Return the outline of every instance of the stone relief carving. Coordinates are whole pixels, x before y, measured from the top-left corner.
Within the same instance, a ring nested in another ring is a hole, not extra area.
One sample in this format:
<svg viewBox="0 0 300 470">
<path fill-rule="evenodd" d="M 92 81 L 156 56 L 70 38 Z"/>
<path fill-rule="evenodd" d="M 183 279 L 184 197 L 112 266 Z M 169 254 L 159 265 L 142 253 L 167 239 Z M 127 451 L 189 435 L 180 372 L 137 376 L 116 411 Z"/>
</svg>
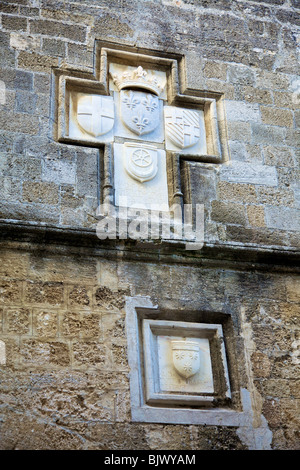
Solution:
<svg viewBox="0 0 300 470">
<path fill-rule="evenodd" d="M 106 161 L 103 157 L 105 172 L 100 173 L 100 178 L 106 178 L 104 183 L 100 185 L 99 202 L 109 200 L 116 205 L 119 196 L 127 194 L 129 201 L 149 206 L 159 193 L 158 205 L 163 202 L 165 211 L 174 203 L 182 204 L 183 194 L 180 188 L 180 158 L 216 163 L 220 163 L 222 158 L 219 143 L 219 123 L 223 121 L 223 110 L 220 93 L 200 92 L 194 93 L 185 88 L 184 59 L 161 56 L 153 56 L 151 51 L 141 54 L 131 50 L 119 50 L 114 46 L 106 46 L 99 42 L 97 47 L 94 73 L 82 75 L 78 70 L 71 74 L 63 70 L 57 72 L 57 135 L 60 142 L 96 146 L 107 144 L 105 148 Z M 138 142 L 142 145 L 131 153 L 127 144 Z M 219 99 L 218 109 L 215 105 Z M 153 146 L 148 150 L 147 145 Z"/>
<path fill-rule="evenodd" d="M 186 379 L 190 378 L 198 372 L 200 367 L 200 349 L 198 344 L 194 342 L 188 341 L 172 341 L 173 363 L 176 370 L 180 375 Z"/>
<path fill-rule="evenodd" d="M 111 131 L 114 125 L 114 104 L 112 98 L 99 95 L 82 95 L 78 97 L 77 104 L 77 122 L 81 129 L 94 137 L 98 137 Z"/>
<path fill-rule="evenodd" d="M 142 339 L 143 343 L 144 372 L 146 391 L 146 401 L 150 404 L 158 403 L 199 404 L 210 407 L 216 396 L 231 398 L 230 386 L 226 362 L 226 354 L 223 342 L 223 333 L 222 326 L 218 324 L 206 324 L 177 321 L 150 319 L 142 319 L 143 331 Z"/>
<path fill-rule="evenodd" d="M 128 174 L 133 178 L 141 182 L 142 183 L 150 180 L 154 178 L 158 170 L 158 163 L 157 150 L 155 147 L 147 145 L 142 145 L 130 143 L 125 143 L 125 168 Z"/>
<path fill-rule="evenodd" d="M 110 74 L 112 78 L 114 83 L 119 91 L 123 89 L 145 89 L 153 93 L 158 96 L 162 94 L 164 90 L 165 86 L 166 79 L 160 74 L 156 71 L 143 69 L 143 67 L 139 66 L 136 68 L 128 66 L 126 67 L 119 66 L 116 64 L 111 64 L 110 70 Z"/>
<path fill-rule="evenodd" d="M 199 115 L 196 111 L 180 108 L 171 107 L 167 107 L 167 109 L 165 112 L 165 126 L 167 135 L 173 144 L 180 149 L 182 149 L 194 146 L 199 140 L 200 136 L 200 124 Z"/>
<path fill-rule="evenodd" d="M 153 94 L 134 90 L 121 90 L 120 95 L 120 112 L 122 120 L 124 123 L 131 131 L 140 136 L 144 134 L 148 134 L 157 128 L 160 120 L 159 111 L 159 105 L 157 96 Z"/>
</svg>

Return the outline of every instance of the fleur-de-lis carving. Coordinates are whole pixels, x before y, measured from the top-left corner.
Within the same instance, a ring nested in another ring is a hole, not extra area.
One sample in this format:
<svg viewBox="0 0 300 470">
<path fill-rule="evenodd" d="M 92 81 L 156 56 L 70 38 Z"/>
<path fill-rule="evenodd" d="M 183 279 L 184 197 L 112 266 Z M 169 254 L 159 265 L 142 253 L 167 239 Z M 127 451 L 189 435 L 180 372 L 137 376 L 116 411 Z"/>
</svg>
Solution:
<svg viewBox="0 0 300 470">
<path fill-rule="evenodd" d="M 151 111 L 152 112 L 157 108 L 157 104 L 156 99 L 151 95 L 149 94 L 140 102 L 146 107 L 147 111 Z"/>
<path fill-rule="evenodd" d="M 142 66 L 138 66 L 136 70 L 134 71 L 135 75 L 139 78 L 145 78 L 147 74 L 147 73 L 143 68 Z"/>
<path fill-rule="evenodd" d="M 143 130 L 149 123 L 149 120 L 147 118 L 141 117 L 135 116 L 137 117 L 133 117 L 132 120 L 136 125 L 136 126 L 139 130 Z"/>
<path fill-rule="evenodd" d="M 139 99 L 136 98 L 134 94 L 135 93 L 130 92 L 128 98 L 126 95 L 123 99 L 123 101 L 129 109 L 134 109 L 136 105 L 138 105 L 140 103 Z"/>
</svg>

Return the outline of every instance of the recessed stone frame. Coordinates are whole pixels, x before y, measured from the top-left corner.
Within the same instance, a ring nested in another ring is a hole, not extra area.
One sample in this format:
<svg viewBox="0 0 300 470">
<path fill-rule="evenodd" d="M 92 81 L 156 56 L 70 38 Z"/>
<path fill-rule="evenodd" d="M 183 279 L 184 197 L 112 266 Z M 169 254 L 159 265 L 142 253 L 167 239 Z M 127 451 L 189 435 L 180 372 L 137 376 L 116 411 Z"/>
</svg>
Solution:
<svg viewBox="0 0 300 470">
<path fill-rule="evenodd" d="M 207 313 L 203 316 L 196 312 L 163 311 L 153 305 L 149 297 L 128 297 L 126 303 L 126 323 L 128 350 L 128 358 L 130 370 L 130 387 L 132 420 L 136 422 L 146 422 L 184 424 L 200 424 L 230 426 L 247 426 L 249 418 L 249 404 L 243 398 L 243 394 L 240 388 L 234 356 L 234 348 L 231 338 L 226 338 L 228 327 L 224 324 L 225 336 L 225 347 L 219 355 L 213 357 L 213 347 L 211 351 L 213 370 L 214 390 L 203 394 L 192 390 L 185 393 L 168 391 L 161 393 L 155 379 L 147 370 L 155 358 L 155 354 L 149 350 L 152 334 L 160 335 L 164 338 L 169 335 L 173 336 L 180 335 L 180 329 L 183 323 L 186 330 L 187 322 L 190 326 L 186 335 L 190 340 L 192 335 L 196 337 L 206 337 L 208 331 L 212 338 L 218 329 L 218 335 L 222 330 L 221 318 L 226 314 Z M 216 363 L 219 359 L 223 363 L 221 368 Z M 198 317 L 202 320 L 198 323 L 194 321 Z M 227 363 L 229 369 L 223 367 Z M 206 332 L 201 335 L 201 330 Z M 215 324 L 210 322 L 216 320 Z"/>
<path fill-rule="evenodd" d="M 100 161 L 101 195 L 99 203 L 114 203 L 114 172 L 113 139 L 109 133 L 102 138 L 71 136 L 69 131 L 70 115 L 70 98 L 73 93 L 88 93 L 105 97 L 110 97 L 109 76 L 109 67 L 111 63 L 126 65 L 133 67 L 141 66 L 150 70 L 158 70 L 166 73 L 167 81 L 165 103 L 169 106 L 179 107 L 203 112 L 204 116 L 207 152 L 202 155 L 189 154 L 186 148 L 184 152 L 167 150 L 167 169 L 169 200 L 170 205 L 184 202 L 180 178 L 180 161 L 189 160 L 219 164 L 229 160 L 224 105 L 224 94 L 188 88 L 185 57 L 183 55 L 139 48 L 127 47 L 107 42 L 95 41 L 94 56 L 94 71 L 90 72 L 86 70 L 58 68 L 54 70 L 54 86 L 55 104 L 53 112 L 54 118 L 54 136 L 57 141 L 68 144 L 97 147 L 101 150 Z M 122 143 L 118 136 L 115 140 Z"/>
</svg>

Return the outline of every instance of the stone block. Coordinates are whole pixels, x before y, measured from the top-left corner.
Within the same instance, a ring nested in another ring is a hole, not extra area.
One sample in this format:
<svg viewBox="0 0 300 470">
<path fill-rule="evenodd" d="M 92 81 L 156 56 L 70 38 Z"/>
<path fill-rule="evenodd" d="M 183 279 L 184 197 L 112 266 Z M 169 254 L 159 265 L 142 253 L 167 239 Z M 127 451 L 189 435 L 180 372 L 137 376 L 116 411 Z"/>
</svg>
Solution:
<svg viewBox="0 0 300 470">
<path fill-rule="evenodd" d="M 17 90 L 18 89 L 32 91 L 33 87 L 33 74 L 30 72 L 20 70 L 16 70 L 14 84 Z"/>
<path fill-rule="evenodd" d="M 277 186 L 277 175 L 275 167 L 257 164 L 237 162 L 233 162 L 230 164 L 222 167 L 220 173 L 220 179 L 224 181 L 235 183 L 239 183 L 258 184 L 269 186 Z"/>
<path fill-rule="evenodd" d="M 76 182 L 76 188 L 78 196 L 82 196 L 87 195 L 94 196 L 97 194 L 98 182 L 99 175 L 98 174 L 98 158 L 99 149 L 83 149 L 77 151 Z"/>
<path fill-rule="evenodd" d="M 235 183 L 231 183 L 224 181 L 220 181 L 218 184 L 218 194 L 220 199 L 224 201 L 229 201 L 241 203 L 249 204 L 257 202 L 256 190 L 254 185 L 246 184 Z"/>
<path fill-rule="evenodd" d="M 20 132 L 31 135 L 36 135 L 39 131 L 39 121 L 37 117 L 32 115 L 27 115 L 23 113 L 14 113 L 2 111 L 0 117 L 0 128 L 7 131 L 11 132 L 15 132 L 16 128 Z"/>
<path fill-rule="evenodd" d="M 300 282 L 298 278 L 294 277 L 290 277 L 286 280 L 287 296 L 288 300 L 290 301 L 299 302 L 300 300 Z"/>
<path fill-rule="evenodd" d="M 262 122 L 265 124 L 284 127 L 293 127 L 294 123 L 293 118 L 293 113 L 289 110 L 272 107 L 261 106 L 260 109 L 261 110 Z"/>
<path fill-rule="evenodd" d="M 252 133 L 252 144 L 262 144 L 269 145 L 271 144 L 275 146 L 278 145 L 285 145 L 286 132 L 284 127 L 275 126 L 271 126 L 266 124 L 255 123 L 251 123 Z"/>
<path fill-rule="evenodd" d="M 227 100 L 234 100 L 235 98 L 235 86 L 229 83 L 220 81 L 221 80 L 210 78 L 211 79 L 206 79 L 205 89 L 210 91 L 214 91 L 218 93 L 223 93 Z"/>
<path fill-rule="evenodd" d="M 48 74 L 44 74 L 38 73 L 39 74 L 34 74 L 34 89 L 36 93 L 43 93 L 49 95 L 50 93 L 50 78 Z"/>
<path fill-rule="evenodd" d="M 5 280 L 1 280 L 0 283 L 0 302 L 3 303 L 11 303 L 15 304 L 20 302 L 21 298 L 22 287 L 22 283 L 18 281 Z"/>
<path fill-rule="evenodd" d="M 125 302 L 125 296 L 127 291 L 120 289 L 113 291 L 109 288 L 105 286 L 97 288 L 95 292 L 95 300 L 96 306 L 107 310 L 108 309 L 119 310 L 124 308 Z"/>
<path fill-rule="evenodd" d="M 20 181 L 14 178 L 6 177 L 0 177 L 0 199 L 10 201 L 20 201 L 21 199 L 21 186 Z"/>
<path fill-rule="evenodd" d="M 65 312 L 61 315 L 60 324 L 60 331 L 63 336 L 68 338 L 69 337 L 78 337 L 80 336 L 81 326 L 81 316 L 79 312 L 75 312 L 69 311 L 71 312 Z"/>
<path fill-rule="evenodd" d="M 47 367 L 60 366 L 67 367 L 70 363 L 70 355 L 68 346 L 66 343 L 59 341 L 51 341 L 31 339 L 25 339 L 21 341 L 21 346 L 22 362 L 23 366 L 27 365 L 34 366 L 40 366 Z"/>
<path fill-rule="evenodd" d="M 287 207 L 279 207 L 269 206 L 265 208 L 266 219 L 266 223 L 267 227 L 272 228 L 290 231 L 300 231 L 300 210 Z"/>
<path fill-rule="evenodd" d="M 25 288 L 25 298 L 28 303 L 33 304 L 47 304 L 55 306 L 56 305 L 60 305 L 64 303 L 64 287 L 62 283 L 48 282 L 27 282 Z"/>
<path fill-rule="evenodd" d="M 81 325 L 80 334 L 82 338 L 98 338 L 100 337 L 102 333 L 101 324 L 101 317 L 100 315 L 96 313 L 84 312 L 83 314 L 82 312 Z"/>
<path fill-rule="evenodd" d="M 69 288 L 69 292 L 68 297 L 70 306 L 77 307 L 89 307 L 91 303 L 91 300 L 89 291 L 86 287 L 80 286 L 74 286 Z"/>
<path fill-rule="evenodd" d="M 214 221 L 227 224 L 231 224 L 246 225 L 245 207 L 240 204 L 219 202 L 220 201 L 212 201 L 211 217 Z"/>
<path fill-rule="evenodd" d="M 61 22 L 52 21 L 43 19 L 33 19 L 29 21 L 30 33 L 35 34 L 39 34 L 48 36 L 61 37 L 80 42 L 85 42 L 86 36 L 86 27 L 72 24 L 68 24 Z"/>
<path fill-rule="evenodd" d="M 75 64 L 80 64 L 80 66 L 86 66 L 92 68 L 93 66 L 93 62 L 94 58 L 93 53 L 93 48 L 89 46 L 84 46 L 73 43 L 68 43 L 67 48 L 67 56 L 70 63 Z"/>
<path fill-rule="evenodd" d="M 7 15 L 3 14 L 2 17 L 2 27 L 4 30 L 21 31 L 26 31 L 27 29 L 27 18 L 15 16 Z"/>
<path fill-rule="evenodd" d="M 251 129 L 251 125 L 249 122 L 245 122 L 241 121 L 242 122 L 228 122 L 228 135 L 230 140 L 235 141 L 246 142 L 250 143 L 252 138 Z"/>
<path fill-rule="evenodd" d="M 36 114 L 37 108 L 37 95 L 26 91 L 17 91 L 15 100 L 16 99 L 15 103 L 16 111 L 19 112 L 31 114 Z"/>
<path fill-rule="evenodd" d="M 43 52 L 47 55 L 51 55 L 61 57 L 65 57 L 66 53 L 66 42 L 61 40 L 47 38 L 43 38 L 43 44 L 42 48 Z"/>
<path fill-rule="evenodd" d="M 290 206 L 294 205 L 294 192 L 286 189 L 278 189 L 271 187 L 267 187 L 259 186 L 257 190 L 258 201 L 262 204 L 266 205 L 270 205 L 277 206 L 275 205 Z"/>
<path fill-rule="evenodd" d="M 42 177 L 43 181 L 48 182 L 49 185 L 54 187 L 54 183 L 59 184 L 67 184 L 74 185 L 76 181 L 76 165 L 74 161 L 61 158 L 52 158 L 49 154 L 42 162 Z"/>
<path fill-rule="evenodd" d="M 265 226 L 265 221 L 264 208 L 260 206 L 254 205 L 251 205 L 247 206 L 247 215 L 250 226 L 263 227 Z"/>
<path fill-rule="evenodd" d="M 246 103 L 242 101 L 237 101 L 225 100 L 225 106 L 226 114 L 228 121 L 250 122 L 248 121 L 260 122 L 260 115 L 259 108 L 258 104 Z"/>
<path fill-rule="evenodd" d="M 255 351 L 251 356 L 252 368 L 254 377 L 257 378 L 265 378 L 270 376 L 271 370 L 271 362 L 266 354 L 262 353 L 258 351 Z"/>
<path fill-rule="evenodd" d="M 33 327 L 35 335 L 42 337 L 48 337 L 52 338 L 57 336 L 58 330 L 58 316 L 57 312 L 46 310 L 41 310 L 33 309 Z"/>
<path fill-rule="evenodd" d="M 252 103 L 265 104 L 273 104 L 273 96 L 272 91 L 271 91 L 264 89 L 249 86 L 245 86 L 243 87 L 242 88 L 242 95 L 244 99 L 248 102 Z M 274 97 L 274 102 L 275 100 L 278 93 L 276 93 Z"/>
<path fill-rule="evenodd" d="M 30 4 L 30 6 L 20 6 L 20 14 L 21 16 L 32 17 L 38 17 L 40 14 L 40 9 L 36 7 L 33 7 L 33 5 L 39 6 L 38 5 L 40 4 L 34 0 Z"/>
<path fill-rule="evenodd" d="M 32 71 L 44 73 L 50 73 L 52 67 L 58 66 L 58 59 L 54 57 L 47 56 L 39 54 L 35 52 L 21 51 L 18 56 L 18 64 L 19 68 L 24 69 L 28 69 Z"/>
<path fill-rule="evenodd" d="M 228 79 L 229 83 L 232 83 L 236 85 L 255 86 L 255 74 L 249 67 L 243 66 L 230 65 L 228 68 Z"/>
<path fill-rule="evenodd" d="M 59 188 L 56 184 L 52 183 L 44 182 L 37 182 L 25 181 L 23 184 L 23 200 L 25 201 L 37 203 L 50 204 L 54 205 L 58 204 L 59 200 Z"/>
<path fill-rule="evenodd" d="M 106 354 L 104 346 L 97 340 L 83 340 L 79 341 L 74 341 L 72 346 L 73 356 L 73 367 L 76 368 L 84 368 L 88 367 L 101 368 L 102 370 L 106 360 Z"/>
<path fill-rule="evenodd" d="M 281 167 L 296 167 L 296 161 L 292 149 L 288 147 L 273 147 L 272 145 L 264 147 L 264 154 L 265 164 L 270 165 Z"/>
<path fill-rule="evenodd" d="M 31 311 L 26 308 L 8 308 L 6 311 L 6 319 L 4 323 L 4 329 L 6 333 L 23 334 L 29 334 L 31 331 Z"/>
<path fill-rule="evenodd" d="M 224 81 L 228 80 L 227 79 L 227 64 L 207 61 L 205 64 L 203 71 L 205 77 L 210 78 L 215 78 Z"/>
<path fill-rule="evenodd" d="M 245 143 L 233 140 L 228 142 L 230 150 L 230 156 L 231 160 L 244 161 L 247 159 L 247 154 L 246 147 Z"/>
<path fill-rule="evenodd" d="M 14 67 L 15 65 L 15 51 L 10 50 L 8 47 L 0 47 L 0 66 L 3 67 Z"/>
<path fill-rule="evenodd" d="M 38 52 L 40 49 L 40 38 L 30 35 L 26 33 L 20 33 L 12 32 L 10 36 L 10 47 L 19 51 L 26 51 L 24 50 Z"/>
<path fill-rule="evenodd" d="M 273 90 L 273 95 L 275 94 L 275 90 L 281 90 L 285 91 L 289 87 L 290 83 L 289 77 L 283 73 L 276 73 L 272 71 L 267 71 L 259 68 L 256 72 L 256 87 L 261 88 L 269 89 Z"/>
<path fill-rule="evenodd" d="M 28 203 L 28 204 L 12 202 L 7 201 L 4 203 L 0 202 L 0 210 L 1 218 L 6 219 L 24 220 L 28 222 L 29 221 L 44 222 L 52 224 L 59 224 L 59 214 L 56 206 L 51 206 L 44 204 L 37 204 L 39 205 Z"/>
</svg>

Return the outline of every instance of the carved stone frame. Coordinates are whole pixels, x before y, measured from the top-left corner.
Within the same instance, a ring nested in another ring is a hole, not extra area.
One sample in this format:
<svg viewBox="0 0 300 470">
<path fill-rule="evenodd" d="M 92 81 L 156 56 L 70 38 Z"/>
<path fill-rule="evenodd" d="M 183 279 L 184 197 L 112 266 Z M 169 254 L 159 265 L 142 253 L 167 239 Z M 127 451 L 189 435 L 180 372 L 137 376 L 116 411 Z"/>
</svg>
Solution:
<svg viewBox="0 0 300 470">
<path fill-rule="evenodd" d="M 241 427 L 248 426 L 251 418 L 251 404 L 249 404 L 248 394 L 243 388 L 238 392 L 235 386 L 234 394 L 240 394 L 241 400 L 240 405 L 233 406 L 224 406 L 209 408 L 200 403 L 196 407 L 194 403 L 176 406 L 170 403 L 163 406 L 160 402 L 154 405 L 147 403 L 147 393 L 145 389 L 145 380 L 144 359 L 142 350 L 141 319 L 145 313 L 157 319 L 161 317 L 158 307 L 153 305 L 149 297 L 136 296 L 138 297 L 127 297 L 126 306 L 126 322 L 127 338 L 128 358 L 130 370 L 130 383 L 131 409 L 132 421 L 137 422 L 169 423 L 176 424 L 201 424 L 221 426 L 230 426 Z"/>
<path fill-rule="evenodd" d="M 143 351 L 145 374 L 145 400 L 147 404 L 151 404 L 164 403 L 176 405 L 193 405 L 212 406 L 213 402 L 217 396 L 230 399 L 231 395 L 230 388 L 223 337 L 222 325 L 213 324 L 205 324 L 199 323 L 146 319 L 143 322 Z M 159 385 L 159 379 L 158 374 L 160 366 L 158 358 L 157 343 L 154 339 L 160 335 L 168 336 L 186 336 L 189 338 L 199 338 L 206 339 L 210 344 L 210 349 L 214 351 L 216 358 L 214 362 L 218 367 L 218 373 L 213 374 L 217 384 L 217 389 L 210 393 L 207 392 L 203 394 L 199 393 L 187 394 L 161 392 Z M 217 345 L 221 347 L 219 351 Z"/>
<path fill-rule="evenodd" d="M 207 154 L 194 156 L 184 153 L 167 151 L 167 158 L 168 168 L 167 172 L 169 197 L 170 206 L 183 203 L 183 194 L 180 173 L 181 160 L 189 160 L 219 164 L 229 160 L 224 105 L 224 94 L 188 88 L 187 83 L 186 60 L 182 55 L 128 46 L 121 46 L 114 43 L 104 42 L 96 40 L 94 50 L 94 72 L 83 70 L 74 70 L 58 68 L 54 70 L 54 89 L 56 105 L 54 111 L 54 136 L 57 141 L 68 144 L 98 147 L 102 152 L 100 163 L 101 192 L 99 203 L 107 203 L 114 204 L 113 149 L 112 143 L 104 143 L 70 138 L 68 131 L 69 113 L 69 98 L 72 91 L 82 91 L 109 96 L 109 64 L 112 62 L 134 66 L 140 65 L 149 69 L 164 70 L 167 75 L 167 105 L 172 106 L 178 106 L 203 110 L 205 123 L 207 148 Z M 187 195 L 188 201 L 191 196 Z"/>
</svg>

